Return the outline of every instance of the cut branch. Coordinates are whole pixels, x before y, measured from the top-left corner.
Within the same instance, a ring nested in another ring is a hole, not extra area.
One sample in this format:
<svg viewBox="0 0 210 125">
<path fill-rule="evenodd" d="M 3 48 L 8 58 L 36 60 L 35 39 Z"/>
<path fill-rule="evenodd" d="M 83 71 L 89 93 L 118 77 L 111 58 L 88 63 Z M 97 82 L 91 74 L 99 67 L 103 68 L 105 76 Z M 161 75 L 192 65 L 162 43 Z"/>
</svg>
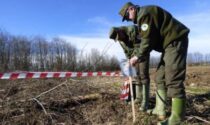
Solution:
<svg viewBox="0 0 210 125">
<path fill-rule="evenodd" d="M 47 91 L 46 91 L 35 97 L 36 98 L 38 98 L 43 95 L 50 92 L 59 87 L 67 83 L 67 81 L 64 81 L 64 82 L 52 88 Z"/>
</svg>

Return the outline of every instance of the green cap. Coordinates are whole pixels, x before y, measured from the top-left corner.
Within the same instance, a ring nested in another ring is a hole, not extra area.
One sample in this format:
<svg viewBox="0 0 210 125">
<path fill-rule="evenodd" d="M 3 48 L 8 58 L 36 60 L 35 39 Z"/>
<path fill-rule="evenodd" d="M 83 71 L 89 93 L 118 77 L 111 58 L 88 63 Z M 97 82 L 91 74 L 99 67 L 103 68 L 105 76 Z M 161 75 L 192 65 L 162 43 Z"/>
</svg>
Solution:
<svg viewBox="0 0 210 125">
<path fill-rule="evenodd" d="M 124 21 L 126 17 L 126 12 L 129 6 L 134 6 L 134 4 L 130 2 L 127 2 L 121 9 L 119 12 L 119 13 L 122 17 L 122 21 Z"/>
<path fill-rule="evenodd" d="M 110 30 L 109 34 L 109 38 L 115 40 L 116 40 L 117 34 L 117 32 L 118 28 L 114 27 L 113 26 Z"/>
<path fill-rule="evenodd" d="M 109 38 L 115 40 L 115 41 L 119 40 L 125 42 L 127 41 L 125 40 L 129 40 L 133 42 L 135 41 L 138 35 L 138 30 L 137 26 L 133 25 L 129 26 L 127 26 L 113 27 L 111 28 L 109 34 Z M 120 31 L 122 34 L 120 35 L 119 36 Z M 124 35 L 126 37 L 123 37 Z M 128 39 L 125 38 L 127 37 Z M 123 34 L 123 36 L 121 35 Z"/>
<path fill-rule="evenodd" d="M 126 26 L 123 26 L 119 27 L 112 27 L 110 30 L 109 34 L 109 38 L 114 40 L 115 42 L 118 41 L 123 41 L 123 42 L 127 41 L 128 35 L 126 34 L 127 32 L 127 27 Z"/>
</svg>

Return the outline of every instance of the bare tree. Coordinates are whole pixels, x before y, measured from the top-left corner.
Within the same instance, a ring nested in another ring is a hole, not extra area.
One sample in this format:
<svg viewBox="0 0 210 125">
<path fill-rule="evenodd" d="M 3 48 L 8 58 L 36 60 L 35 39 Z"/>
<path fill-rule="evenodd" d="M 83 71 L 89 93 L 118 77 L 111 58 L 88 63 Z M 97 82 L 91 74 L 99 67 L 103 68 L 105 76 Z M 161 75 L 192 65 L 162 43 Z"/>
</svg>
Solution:
<svg viewBox="0 0 210 125">
<path fill-rule="evenodd" d="M 197 52 L 196 51 L 193 55 L 193 57 L 195 65 L 201 65 L 203 62 L 203 55 L 201 53 Z"/>
<path fill-rule="evenodd" d="M 65 69 L 71 70 L 75 70 L 76 68 L 76 64 L 77 60 L 76 55 L 77 55 L 77 51 L 76 47 L 69 43 L 65 42 L 64 44 L 65 52 L 65 67 L 64 65 Z"/>
<path fill-rule="evenodd" d="M 10 53 L 10 49 L 11 39 L 12 35 L 11 37 L 7 32 L 3 31 L 0 29 L 0 71 L 8 71 L 9 69 Z"/>
<path fill-rule="evenodd" d="M 30 41 L 25 37 L 20 36 L 16 37 L 13 37 L 10 48 L 11 49 L 10 53 L 11 51 L 11 64 L 12 62 L 11 66 L 14 68 L 12 69 L 19 70 L 29 70 L 30 65 L 31 61 L 30 56 Z"/>
<path fill-rule="evenodd" d="M 210 64 L 210 54 L 206 54 L 205 57 L 205 64 L 208 65 Z"/>
<path fill-rule="evenodd" d="M 48 43 L 46 39 L 40 36 L 37 36 L 33 38 L 33 42 L 32 47 L 33 48 L 31 52 L 32 55 L 31 55 L 33 66 L 36 70 L 40 70 L 43 71 L 49 68 L 46 67 L 49 65 L 47 60 L 48 58 L 47 59 L 48 51 Z"/>
<path fill-rule="evenodd" d="M 40 36 L 36 36 L 29 40 L 27 37 L 21 36 L 12 36 L 5 32 L 0 31 L 0 71 L 19 70 L 25 70 L 46 71 L 44 70 L 53 71 L 62 71 L 66 70 L 75 71 L 99 71 L 112 70 L 119 69 L 118 61 L 116 57 L 107 55 L 106 54 L 107 49 L 101 52 L 96 49 L 92 49 L 90 53 L 81 52 L 79 55 L 77 48 L 70 43 L 65 41 L 66 40 L 56 37 L 49 41 L 47 41 L 44 37 Z"/>
<path fill-rule="evenodd" d="M 54 51 L 53 54 L 54 52 L 55 60 L 55 66 L 57 70 L 74 70 L 76 69 L 77 57 L 76 59 L 77 54 L 77 50 L 76 47 L 69 43 L 63 39 L 56 37 L 57 38 L 53 38 L 53 41 L 52 39 L 51 43 L 53 47 L 52 51 Z"/>
<path fill-rule="evenodd" d="M 107 70 L 109 71 L 113 71 L 120 70 L 119 63 L 118 59 L 116 58 L 118 57 L 112 56 L 109 61 Z"/>
<path fill-rule="evenodd" d="M 101 63 L 103 60 L 102 61 L 103 56 L 102 58 L 103 55 L 100 54 L 99 50 L 95 49 L 91 49 L 90 56 L 90 65 L 92 66 L 92 70 L 95 71 L 100 67 Z"/>
<path fill-rule="evenodd" d="M 192 53 L 188 53 L 187 58 L 187 63 L 189 66 L 193 65 L 194 61 L 193 60 L 193 54 Z"/>
</svg>

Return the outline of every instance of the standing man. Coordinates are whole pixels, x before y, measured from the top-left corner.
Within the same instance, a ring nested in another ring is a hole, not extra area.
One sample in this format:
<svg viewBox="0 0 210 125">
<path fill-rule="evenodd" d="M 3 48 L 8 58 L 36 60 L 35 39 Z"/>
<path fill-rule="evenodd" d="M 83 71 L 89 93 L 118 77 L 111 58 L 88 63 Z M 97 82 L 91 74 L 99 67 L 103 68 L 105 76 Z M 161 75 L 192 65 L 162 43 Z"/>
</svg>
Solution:
<svg viewBox="0 0 210 125">
<path fill-rule="evenodd" d="M 137 52 L 133 49 L 136 47 L 140 48 L 139 47 L 140 43 L 140 36 L 138 35 L 138 31 L 137 26 L 133 25 L 131 26 L 127 26 L 115 27 L 111 28 L 109 36 L 112 39 L 119 41 L 120 44 L 123 49 L 127 59 L 129 59 Z M 146 111 L 148 107 L 149 97 L 150 78 L 149 75 L 149 53 L 146 57 L 144 62 L 138 63 L 135 66 L 137 73 L 137 83 L 135 89 L 136 87 L 136 96 L 135 103 L 139 103 L 141 102 L 140 110 L 142 111 Z"/>
<path fill-rule="evenodd" d="M 147 54 L 151 52 L 151 50 L 155 50 L 162 53 L 162 56 L 159 65 L 157 69 L 157 76 L 156 80 L 157 84 L 157 95 L 160 96 L 162 95 L 159 93 L 164 91 L 164 84 L 166 84 L 167 90 L 167 95 L 172 98 L 172 109 L 170 117 L 167 120 L 159 122 L 158 124 L 169 125 L 179 125 L 184 118 L 185 114 L 185 103 L 186 99 L 185 88 L 183 83 L 185 79 L 186 71 L 186 63 L 188 43 L 188 37 L 189 29 L 183 24 L 177 20 L 168 12 L 160 7 L 156 6 L 138 6 L 128 1 L 121 9 L 119 13 L 122 17 L 122 21 L 126 20 L 131 21 L 138 26 L 141 39 L 140 48 L 135 48 L 137 52 L 130 60 L 130 64 L 134 65 L 138 62 L 142 62 Z M 161 110 L 166 110 L 160 105 L 156 105 L 156 107 L 159 106 Z M 159 112 L 165 112 L 163 111 L 156 111 Z"/>
</svg>

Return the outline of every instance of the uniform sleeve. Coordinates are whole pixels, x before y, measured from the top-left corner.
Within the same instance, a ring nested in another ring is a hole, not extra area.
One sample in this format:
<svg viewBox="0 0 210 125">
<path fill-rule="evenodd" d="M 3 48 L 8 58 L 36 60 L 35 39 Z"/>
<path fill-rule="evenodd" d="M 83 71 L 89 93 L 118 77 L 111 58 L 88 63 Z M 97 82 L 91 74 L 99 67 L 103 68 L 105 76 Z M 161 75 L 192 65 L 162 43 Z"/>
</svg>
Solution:
<svg viewBox="0 0 210 125">
<path fill-rule="evenodd" d="M 124 42 L 119 42 L 121 46 L 122 47 L 124 52 L 127 59 L 130 59 L 132 54 L 134 50 L 134 49 L 127 46 L 126 46 Z"/>
<path fill-rule="evenodd" d="M 138 20 L 137 24 L 138 23 L 140 35 L 141 36 L 141 40 L 140 47 L 135 48 L 134 53 L 134 55 L 138 57 L 140 62 L 144 56 L 148 55 L 151 50 L 151 45 L 152 29 L 152 24 L 153 26 L 151 16 L 147 15 L 146 15 L 142 17 Z"/>
</svg>

